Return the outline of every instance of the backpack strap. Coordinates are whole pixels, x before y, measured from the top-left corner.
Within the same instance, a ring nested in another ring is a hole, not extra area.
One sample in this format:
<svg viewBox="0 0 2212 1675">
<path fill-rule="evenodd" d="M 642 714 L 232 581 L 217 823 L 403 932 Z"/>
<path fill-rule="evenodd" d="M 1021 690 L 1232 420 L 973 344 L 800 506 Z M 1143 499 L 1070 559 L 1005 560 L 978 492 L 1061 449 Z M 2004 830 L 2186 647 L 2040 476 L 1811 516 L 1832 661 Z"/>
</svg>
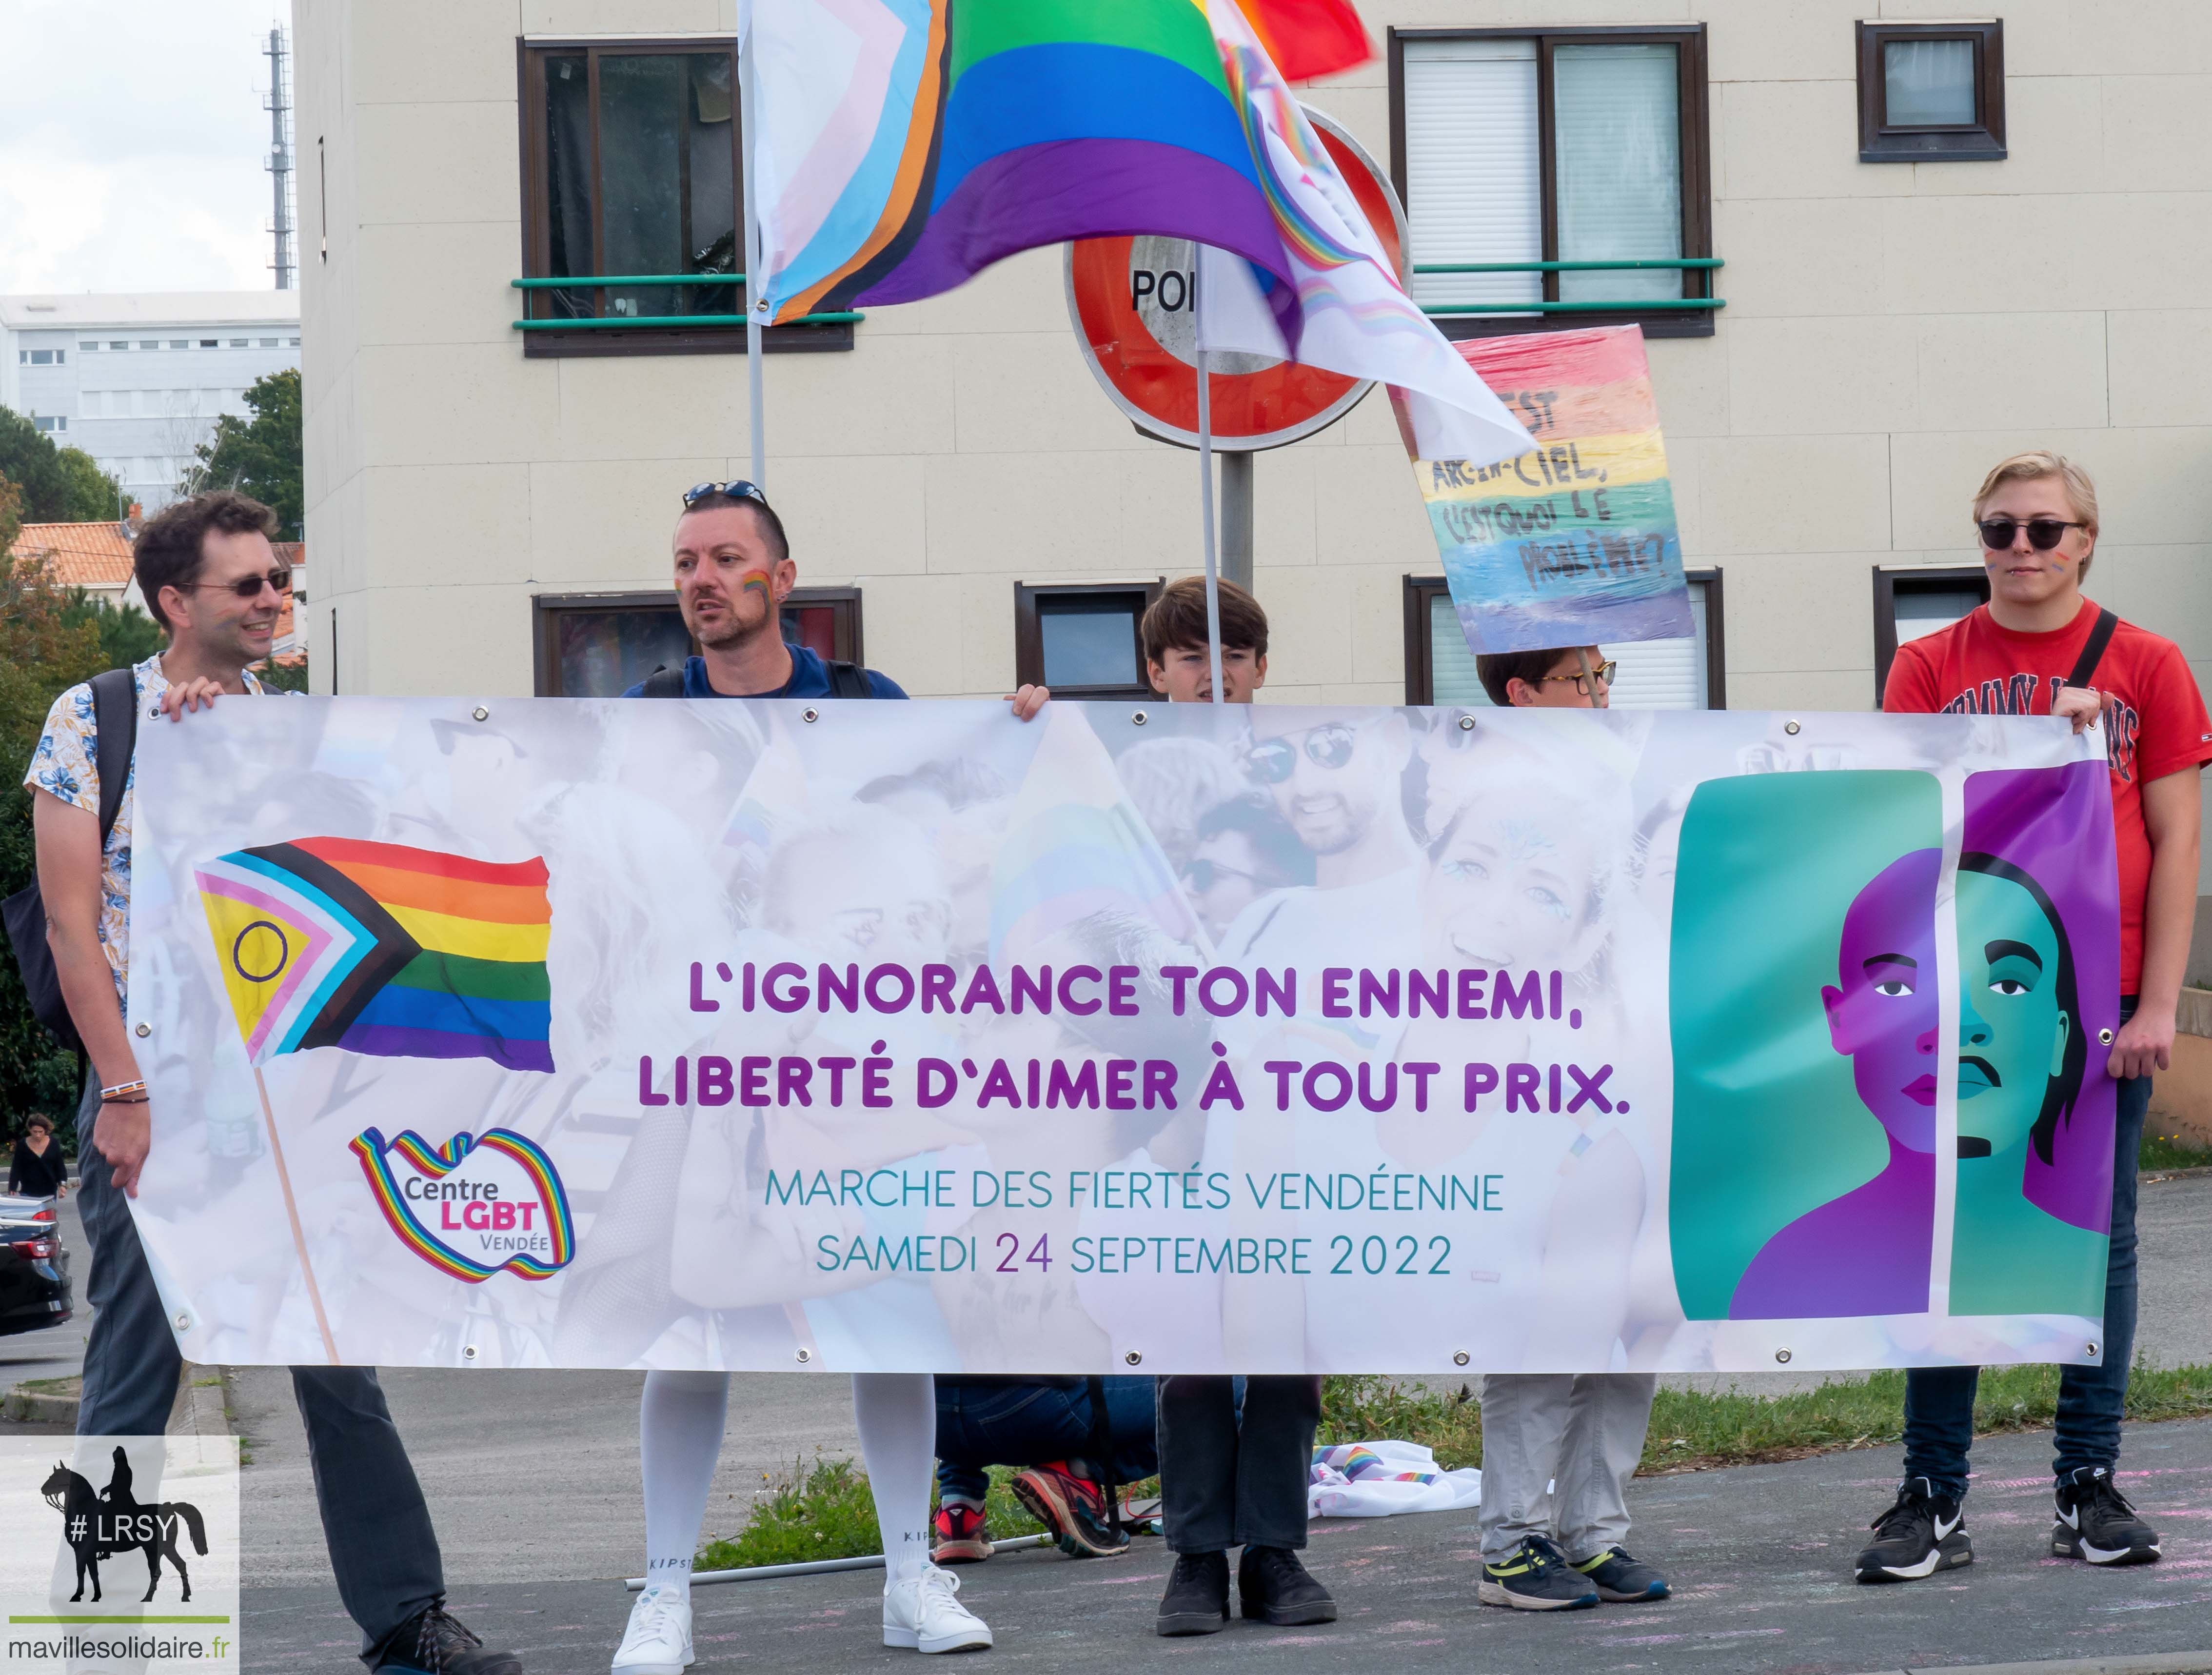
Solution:
<svg viewBox="0 0 2212 1675">
<path fill-rule="evenodd" d="M 2100 607 L 2099 617 L 2066 683 L 2069 687 L 2089 688 L 2096 670 L 2119 622 L 2117 613 L 2108 607 Z"/>
<path fill-rule="evenodd" d="M 133 669 L 124 667 L 102 672 L 89 681 L 94 705 L 95 766 L 100 785 L 100 824 L 103 851 L 118 817 L 134 753 L 137 718 L 136 707 L 137 690 Z"/>
<path fill-rule="evenodd" d="M 854 663 L 834 660 L 824 660 L 830 688 L 830 696 L 840 699 L 873 698 L 875 693 L 864 668 Z"/>
<path fill-rule="evenodd" d="M 664 665 L 659 667 L 642 683 L 641 696 L 647 698 L 679 698 L 684 696 L 684 677 L 683 668 L 671 670 Z"/>
</svg>

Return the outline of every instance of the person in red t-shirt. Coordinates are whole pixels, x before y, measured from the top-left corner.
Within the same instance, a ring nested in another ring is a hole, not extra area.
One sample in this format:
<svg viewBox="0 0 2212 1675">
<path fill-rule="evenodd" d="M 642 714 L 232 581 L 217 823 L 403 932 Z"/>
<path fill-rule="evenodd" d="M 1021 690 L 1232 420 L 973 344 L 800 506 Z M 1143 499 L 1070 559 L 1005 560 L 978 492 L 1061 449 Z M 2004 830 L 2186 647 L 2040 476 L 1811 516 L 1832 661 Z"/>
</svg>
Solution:
<svg viewBox="0 0 2212 1675">
<path fill-rule="evenodd" d="M 1900 646 L 1887 679 L 1883 706 L 1890 713 L 2054 714 L 2071 718 L 2077 734 L 2101 723 L 2112 776 L 2122 934 L 2120 1027 L 2110 1050 L 2108 1073 L 2118 1081 L 2110 1252 L 2100 1365 L 2063 1367 L 2056 1422 L 2057 1508 L 2051 1550 L 2098 1564 L 2148 1563 L 2160 1556 L 2159 1538 L 2113 1486 L 2136 1313 L 2136 1164 L 2154 1071 L 2167 1069 L 2197 902 L 2200 828 L 2199 766 L 2212 757 L 2212 720 L 2180 649 L 2170 640 L 2120 621 L 2081 686 L 2069 685 L 2102 614 L 2081 592 L 2100 529 L 2094 486 L 2086 472 L 2065 458 L 2039 450 L 2011 457 L 1990 472 L 1972 504 L 1991 588 L 1990 600 L 1953 626 Z M 1860 1581 L 1904 1580 L 1972 1562 L 1962 1514 L 1978 1368 L 1916 1368 L 1907 1374 L 1904 1483 L 1856 1567 Z"/>
</svg>

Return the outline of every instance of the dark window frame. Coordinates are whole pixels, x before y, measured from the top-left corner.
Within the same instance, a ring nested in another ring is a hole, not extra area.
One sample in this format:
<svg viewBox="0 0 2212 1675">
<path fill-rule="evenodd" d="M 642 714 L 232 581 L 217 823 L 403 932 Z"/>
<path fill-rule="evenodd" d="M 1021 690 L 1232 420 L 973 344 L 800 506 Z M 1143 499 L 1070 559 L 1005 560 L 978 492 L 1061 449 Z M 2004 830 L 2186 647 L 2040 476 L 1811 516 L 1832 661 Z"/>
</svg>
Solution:
<svg viewBox="0 0 2212 1675">
<path fill-rule="evenodd" d="M 1875 708 L 1881 708 L 1888 675 L 1899 648 L 1895 612 L 1897 594 L 1978 589 L 1985 603 L 1990 594 L 1987 570 L 1978 563 L 1960 565 L 1876 565 L 1872 568 L 1873 588 Z"/>
<path fill-rule="evenodd" d="M 2001 161 L 2007 157 L 2002 21 L 1923 23 L 1863 20 L 1855 23 L 1860 160 L 1863 163 Z M 1974 52 L 1977 119 L 1971 124 L 1895 125 L 1887 120 L 1886 46 L 1893 41 L 1934 40 L 1970 40 Z"/>
<path fill-rule="evenodd" d="M 1553 54 L 1559 44 L 1674 45 L 1678 49 L 1678 97 L 1682 173 L 1682 255 L 1686 259 L 1712 257 L 1711 146 L 1706 25 L 1700 22 L 1674 26 L 1498 27 L 1389 28 L 1387 40 L 1390 169 L 1394 186 L 1410 216 L 1404 94 L 1404 43 L 1410 40 L 1524 39 L 1536 43 L 1542 260 L 1558 260 L 1559 233 Z M 1433 321 L 1449 340 L 1629 324 L 1639 325 L 1647 338 L 1705 338 L 1715 335 L 1717 310 L 1630 310 L 1521 316 L 1437 316 Z M 1686 269 L 1682 275 L 1685 298 L 1713 297 L 1714 269 Z M 1542 299 L 1559 301 L 1559 274 L 1542 274 Z"/>
<path fill-rule="evenodd" d="M 1042 600 L 1063 597 L 1121 595 L 1141 596 L 1143 602 L 1137 617 L 1159 596 L 1166 580 L 1163 576 L 1148 581 L 1033 584 L 1015 581 L 1016 685 L 1044 685 L 1044 662 L 1039 605 Z M 1137 685 L 1054 687 L 1054 696 L 1088 700 L 1158 699 L 1160 696 L 1142 682 Z M 1145 666 L 1140 638 L 1136 660 L 1141 676 Z"/>
<path fill-rule="evenodd" d="M 558 618 L 566 612 L 678 610 L 673 588 L 655 589 L 543 593 L 532 596 L 533 693 L 539 697 L 568 696 L 556 689 L 559 674 Z M 864 665 L 863 590 L 856 586 L 794 588 L 783 600 L 783 608 L 828 606 L 834 608 L 833 654 L 837 660 Z M 697 655 L 699 648 L 693 640 L 689 655 Z"/>
<path fill-rule="evenodd" d="M 1449 596 L 1449 583 L 1442 576 L 1419 576 L 1405 574 L 1402 592 L 1406 701 L 1411 706 L 1427 707 L 1434 704 L 1433 661 L 1429 633 L 1432 600 L 1439 595 Z M 1709 711 L 1727 710 L 1723 573 L 1718 566 L 1686 570 L 1685 582 L 1704 585 L 1706 611 L 1706 707 Z"/>
<path fill-rule="evenodd" d="M 604 192 L 598 189 L 598 61 L 601 56 L 645 53 L 691 54 L 727 50 L 734 90 L 739 71 L 737 39 L 732 36 L 526 37 L 517 39 L 521 255 L 523 277 L 551 276 L 550 214 L 546 211 L 547 170 L 543 60 L 549 56 L 582 55 L 587 59 L 594 153 L 593 248 L 603 252 Z M 747 353 L 746 329 L 740 325 L 615 330 L 531 331 L 521 333 L 526 358 L 548 358 Z M 853 325 L 772 326 L 763 332 L 763 349 L 769 352 L 817 352 L 851 350 L 855 343 Z M 737 201 L 733 226 L 744 227 L 741 117 L 733 112 L 732 122 L 732 179 Z M 538 319 L 539 290 L 521 289 L 523 319 Z M 744 287 L 732 285 L 732 306 L 722 312 L 742 315 Z M 605 288 L 592 288 L 595 314 L 605 308 Z"/>
</svg>

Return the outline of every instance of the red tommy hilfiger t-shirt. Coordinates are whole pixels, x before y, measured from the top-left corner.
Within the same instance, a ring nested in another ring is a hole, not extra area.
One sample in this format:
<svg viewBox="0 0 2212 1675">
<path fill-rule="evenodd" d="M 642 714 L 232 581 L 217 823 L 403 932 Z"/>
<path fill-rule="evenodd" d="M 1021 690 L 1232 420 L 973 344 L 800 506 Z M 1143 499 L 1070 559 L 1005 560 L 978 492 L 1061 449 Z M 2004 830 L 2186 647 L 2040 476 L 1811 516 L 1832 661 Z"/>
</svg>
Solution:
<svg viewBox="0 0 2212 1675">
<path fill-rule="evenodd" d="M 2122 992 L 2137 993 L 2142 958 L 2144 916 L 2152 856 L 2140 795 L 2142 784 L 2212 759 L 2212 718 L 2179 646 L 2124 620 L 2118 625 L 2090 682 L 2101 695 L 2114 812 L 2121 918 Z M 1883 709 L 1891 713 L 1948 713 L 2047 716 L 2098 619 L 2099 607 L 2086 600 L 2073 623 L 2062 630 L 2018 634 L 1999 626 L 1984 604 L 1950 627 L 1899 646 L 1887 682 Z"/>
</svg>

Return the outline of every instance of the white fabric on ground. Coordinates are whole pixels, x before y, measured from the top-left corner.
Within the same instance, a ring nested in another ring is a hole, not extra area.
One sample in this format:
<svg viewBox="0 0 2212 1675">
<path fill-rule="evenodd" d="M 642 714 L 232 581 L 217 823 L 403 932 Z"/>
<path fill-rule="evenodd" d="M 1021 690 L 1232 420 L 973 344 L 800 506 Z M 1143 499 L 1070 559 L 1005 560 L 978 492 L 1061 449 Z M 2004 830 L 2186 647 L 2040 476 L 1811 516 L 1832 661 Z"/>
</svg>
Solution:
<svg viewBox="0 0 2212 1675">
<path fill-rule="evenodd" d="M 1399 1513 L 1458 1510 L 1480 1504 L 1482 1473 L 1474 1467 L 1447 1471 L 1437 1465 L 1430 1448 L 1402 1441 L 1382 1440 L 1315 1448 L 1308 1496 L 1309 1517 L 1378 1517 Z"/>
</svg>

